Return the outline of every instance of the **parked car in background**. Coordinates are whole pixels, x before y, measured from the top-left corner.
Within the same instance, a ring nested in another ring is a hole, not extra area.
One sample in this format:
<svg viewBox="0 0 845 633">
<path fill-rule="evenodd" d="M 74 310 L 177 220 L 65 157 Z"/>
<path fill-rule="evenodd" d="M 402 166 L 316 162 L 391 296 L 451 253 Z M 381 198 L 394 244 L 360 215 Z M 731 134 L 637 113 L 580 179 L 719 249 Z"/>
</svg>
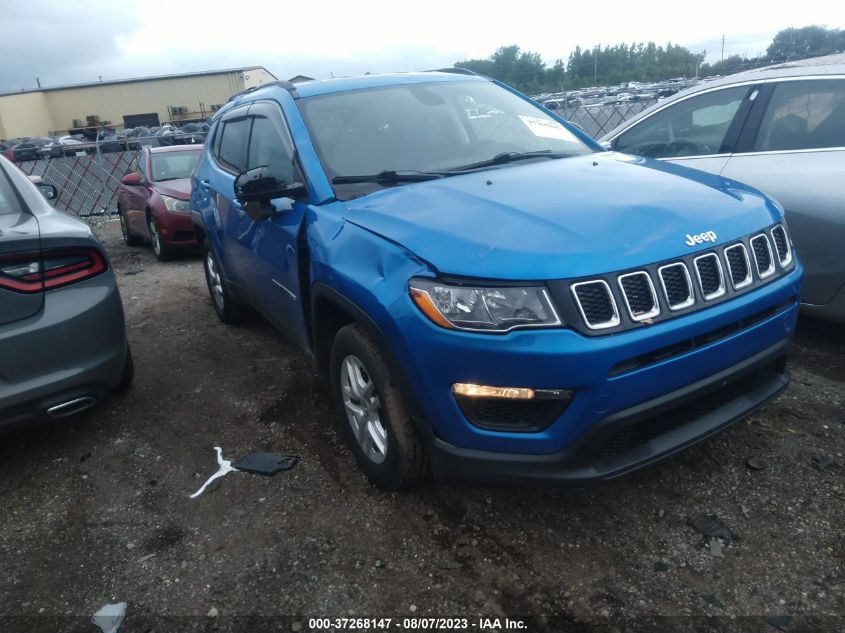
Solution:
<svg viewBox="0 0 845 633">
<path fill-rule="evenodd" d="M 40 149 L 53 143 L 52 139 L 48 138 L 31 138 L 16 145 L 12 149 L 12 156 L 14 161 L 19 162 L 37 160 L 41 157 L 40 154 Z"/>
<path fill-rule="evenodd" d="M 129 246 L 139 245 L 144 240 L 149 240 L 157 257 L 163 261 L 170 259 L 177 250 L 197 245 L 189 208 L 191 187 L 190 176 L 199 159 L 201 146 L 179 146 L 143 148 L 130 165 L 118 186 L 117 205 L 124 241 Z"/>
<path fill-rule="evenodd" d="M 5 158 L 0 158 L 0 360 L 0 429 L 47 419 L 60 419 L 83 411 L 113 392 L 129 388 L 134 370 L 126 335 L 122 305 L 115 278 L 104 250 L 87 225 L 53 208 L 47 201 L 56 197 L 56 187 L 42 183 L 35 184 Z"/>
<path fill-rule="evenodd" d="M 617 151 L 670 161 L 748 183 L 775 198 L 784 207 L 789 228 L 805 268 L 803 307 L 808 312 L 833 321 L 845 322 L 845 141 L 845 53 L 770 66 L 729 76 L 683 91 L 622 124 L 601 139 Z"/>
<path fill-rule="evenodd" d="M 53 139 L 51 143 L 38 149 L 38 154 L 39 158 L 44 158 L 48 157 L 55 158 L 65 156 L 86 155 L 87 144 L 80 140 L 71 136 L 64 136 Z"/>
<path fill-rule="evenodd" d="M 782 392 L 788 382 L 785 356 L 796 320 L 802 272 L 776 203 L 739 182 L 672 165 L 604 151 L 595 141 L 522 94 L 458 68 L 452 72 L 377 75 L 302 83 L 272 82 L 238 95 L 217 112 L 193 180 L 191 204 L 203 245 L 206 278 L 212 305 L 224 323 L 244 318 L 246 305 L 256 309 L 306 351 L 330 381 L 351 450 L 371 481 L 385 489 L 407 488 L 428 475 L 512 483 L 613 478 L 670 455 L 731 425 Z M 466 104 L 480 104 L 496 117 L 494 126 Z"/>
</svg>

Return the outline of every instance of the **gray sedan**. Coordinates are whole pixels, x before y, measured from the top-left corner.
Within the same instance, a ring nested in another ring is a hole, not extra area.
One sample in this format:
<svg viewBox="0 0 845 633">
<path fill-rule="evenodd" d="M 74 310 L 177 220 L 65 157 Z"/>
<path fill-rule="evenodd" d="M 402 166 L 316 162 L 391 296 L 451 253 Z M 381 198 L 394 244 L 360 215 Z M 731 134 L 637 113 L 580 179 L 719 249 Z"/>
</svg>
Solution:
<svg viewBox="0 0 845 633">
<path fill-rule="evenodd" d="M 845 322 L 845 53 L 761 68 L 702 83 L 661 102 L 622 124 L 602 139 L 612 150 L 670 161 L 745 182 L 774 197 L 785 209 L 789 230 L 805 268 L 803 306 L 806 311 L 833 321 Z"/>
<path fill-rule="evenodd" d="M 0 157 L 0 429 L 50 418 L 63 418 L 83 411 L 116 390 L 126 389 L 132 381 L 133 366 L 126 336 L 122 305 L 114 274 L 102 247 L 87 225 L 55 209 L 47 200 L 57 195 L 52 185 L 34 184 L 6 158 Z"/>
</svg>

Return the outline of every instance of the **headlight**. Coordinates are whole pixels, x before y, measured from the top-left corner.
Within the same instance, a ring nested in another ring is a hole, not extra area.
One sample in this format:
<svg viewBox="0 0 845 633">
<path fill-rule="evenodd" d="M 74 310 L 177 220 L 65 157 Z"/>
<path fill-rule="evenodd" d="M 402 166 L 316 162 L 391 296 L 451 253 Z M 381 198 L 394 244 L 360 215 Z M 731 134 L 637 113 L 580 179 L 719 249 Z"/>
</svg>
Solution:
<svg viewBox="0 0 845 633">
<path fill-rule="evenodd" d="M 415 303 L 432 321 L 445 328 L 476 331 L 505 332 L 515 328 L 551 326 L 562 324 L 543 286 L 470 286 L 449 284 L 425 279 L 411 279 L 410 292 Z"/>
<path fill-rule="evenodd" d="M 166 207 L 168 211 L 185 213 L 190 211 L 189 201 L 179 199 L 168 196 L 162 195 Z"/>
</svg>

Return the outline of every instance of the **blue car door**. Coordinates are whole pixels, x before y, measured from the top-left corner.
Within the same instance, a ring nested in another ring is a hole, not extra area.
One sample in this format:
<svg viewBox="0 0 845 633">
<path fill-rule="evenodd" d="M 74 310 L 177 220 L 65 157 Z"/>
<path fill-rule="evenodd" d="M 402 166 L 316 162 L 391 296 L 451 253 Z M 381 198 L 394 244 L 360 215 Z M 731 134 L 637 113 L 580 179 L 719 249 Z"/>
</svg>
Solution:
<svg viewBox="0 0 845 633">
<path fill-rule="evenodd" d="M 301 230 L 307 207 L 307 201 L 288 198 L 278 198 L 270 201 L 276 212 L 267 220 L 253 221 L 242 246 L 249 251 L 249 285 L 252 290 L 253 303 L 265 316 L 294 342 L 307 349 L 311 346 L 306 331 L 300 283 Z M 250 111 L 252 122 L 248 154 L 248 169 L 267 165 L 276 177 L 288 184 L 305 180 L 296 164 L 294 147 L 287 124 L 279 107 L 275 102 L 256 102 Z"/>
<path fill-rule="evenodd" d="M 254 291 L 251 284 L 252 276 L 250 251 L 258 228 L 234 196 L 234 179 L 247 168 L 247 151 L 252 120 L 248 115 L 251 105 L 231 110 L 218 124 L 211 147 L 213 161 L 209 161 L 207 167 L 197 174 L 197 195 L 196 204 L 201 208 L 207 206 L 213 216 L 219 248 L 217 254 L 228 281 L 238 286 L 238 294 L 252 302 Z"/>
</svg>

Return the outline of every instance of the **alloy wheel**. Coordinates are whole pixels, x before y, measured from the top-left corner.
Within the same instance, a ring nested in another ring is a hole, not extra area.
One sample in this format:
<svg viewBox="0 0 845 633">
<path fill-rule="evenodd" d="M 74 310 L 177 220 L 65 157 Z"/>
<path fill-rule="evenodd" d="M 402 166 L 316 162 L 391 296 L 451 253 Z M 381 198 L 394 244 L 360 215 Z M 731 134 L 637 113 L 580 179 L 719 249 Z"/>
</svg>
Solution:
<svg viewBox="0 0 845 633">
<path fill-rule="evenodd" d="M 341 363 L 341 388 L 344 407 L 353 436 L 366 457 L 376 465 L 384 462 L 388 449 L 388 439 L 386 427 L 381 418 L 382 410 L 379 395 L 372 377 L 358 357 L 353 355 L 347 355 Z"/>
<path fill-rule="evenodd" d="M 224 302 L 223 289 L 221 276 L 217 270 L 213 255 L 210 251 L 206 257 L 206 267 L 212 298 L 220 311 L 224 310 L 225 305 Z"/>
<path fill-rule="evenodd" d="M 150 217 L 149 222 L 149 231 L 153 249 L 156 255 L 161 255 L 161 239 L 157 230 L 154 218 Z"/>
</svg>

